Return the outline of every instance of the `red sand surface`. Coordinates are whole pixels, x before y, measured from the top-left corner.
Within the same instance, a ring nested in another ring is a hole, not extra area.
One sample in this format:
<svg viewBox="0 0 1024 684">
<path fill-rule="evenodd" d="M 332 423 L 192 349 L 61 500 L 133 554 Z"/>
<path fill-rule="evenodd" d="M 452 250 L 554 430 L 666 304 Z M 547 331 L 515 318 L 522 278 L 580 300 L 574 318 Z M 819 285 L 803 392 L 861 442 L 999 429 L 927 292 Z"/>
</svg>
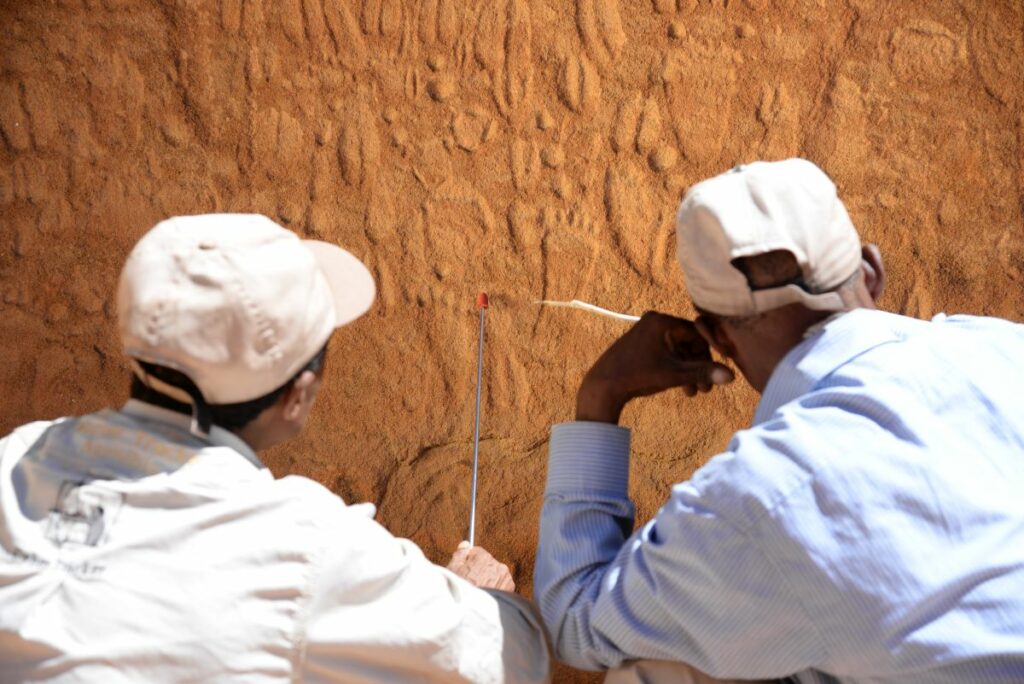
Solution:
<svg viewBox="0 0 1024 684">
<path fill-rule="evenodd" d="M 583 313 L 536 308 L 532 300 L 580 298 L 622 311 L 692 314 L 674 258 L 673 214 L 685 187 L 742 161 L 802 155 L 832 174 L 863 237 L 881 245 L 892 278 L 882 306 L 922 318 L 940 311 L 1024 317 L 1024 113 L 1024 10 L 1019 2 L 723 0 L 336 0 L 12 1 L 0 5 L 0 217 L 1 432 L 35 419 L 86 412 L 124 401 L 129 376 L 114 333 L 113 291 L 120 264 L 135 240 L 157 220 L 176 213 L 260 211 L 306 236 L 337 241 L 367 261 L 379 282 L 380 298 L 369 315 L 334 338 L 324 394 L 306 435 L 265 455 L 274 472 L 307 474 L 350 500 L 377 501 L 382 522 L 443 562 L 466 532 L 473 418 L 478 290 L 489 292 L 478 541 L 512 566 L 521 589 L 529 593 L 549 424 L 570 418 L 575 388 L 587 366 L 624 326 Z M 678 393 L 637 403 L 624 418 L 636 430 L 632 486 L 642 519 L 653 514 L 671 483 L 686 478 L 749 419 L 756 396 L 741 383 L 691 401 Z M 562 669 L 559 681 L 593 681 Z"/>
</svg>

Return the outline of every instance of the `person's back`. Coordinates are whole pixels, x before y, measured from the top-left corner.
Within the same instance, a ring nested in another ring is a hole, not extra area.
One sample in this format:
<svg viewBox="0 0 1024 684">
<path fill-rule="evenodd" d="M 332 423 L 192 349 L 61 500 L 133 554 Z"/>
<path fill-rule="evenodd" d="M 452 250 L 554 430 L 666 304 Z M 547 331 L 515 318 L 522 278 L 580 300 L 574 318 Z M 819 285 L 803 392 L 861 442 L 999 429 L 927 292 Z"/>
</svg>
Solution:
<svg viewBox="0 0 1024 684">
<path fill-rule="evenodd" d="M 545 663 L 503 646 L 503 636 L 489 623 L 472 617 L 491 598 L 482 592 L 424 586 L 423 581 L 462 583 L 429 563 L 414 544 L 392 537 L 372 519 L 372 505 L 348 506 L 317 483 L 296 476 L 275 480 L 244 444 L 215 427 L 212 447 L 189 434 L 187 417 L 132 400 L 123 410 L 24 426 L 0 442 L 0 533 L 4 540 L 0 568 L 0 681 L 277 681 L 488 680 L 497 659 L 543 680 Z M 422 626 L 402 621 L 437 620 L 436 633 L 464 641 L 456 652 L 443 640 L 424 639 Z M 511 624 L 510 644 L 525 636 L 523 626 Z M 445 659 L 463 660 L 458 666 L 446 667 Z"/>
<path fill-rule="evenodd" d="M 300 432 L 319 390 L 328 336 L 338 327 L 360 316 L 373 300 L 373 278 L 354 257 L 326 243 L 307 244 L 262 216 L 176 217 L 157 226 L 136 247 L 123 272 L 119 305 L 123 340 L 133 362 L 132 399 L 121 409 L 23 426 L 0 441 L 0 682 L 408 681 L 546 682 L 549 664 L 544 632 L 528 603 L 501 588 L 513 588 L 508 571 L 480 548 L 459 548 L 450 570 L 431 564 L 412 542 L 395 538 L 374 521 L 371 504 L 349 506 L 319 484 L 298 476 L 275 479 L 254 453 Z"/>
<path fill-rule="evenodd" d="M 1024 674 L 1024 469 L 1024 404 L 1017 395 L 1024 382 L 1024 327 L 995 319 L 939 316 L 931 323 L 863 308 L 843 315 L 794 349 L 781 362 L 767 385 L 752 428 L 737 433 L 727 451 L 674 490 L 672 500 L 693 509 L 707 506 L 750 539 L 752 549 L 767 561 L 757 572 L 786 586 L 809 617 L 805 636 L 821 654 L 814 667 L 849 681 L 933 682 L 1008 681 Z"/>
<path fill-rule="evenodd" d="M 875 310 L 886 280 L 879 249 L 861 242 L 830 178 L 805 159 L 744 164 L 690 188 L 677 213 L 678 255 L 691 299 L 700 314 L 695 322 L 651 311 L 610 346 L 586 373 L 577 394 L 576 421 L 553 426 L 534 589 L 558 655 L 580 668 L 618 668 L 629 681 L 667 681 L 693 669 L 710 676 L 880 683 L 1024 682 L 1024 447 L 1024 405 L 1017 393 L 1024 384 L 1024 327 L 1007 321 L 961 316 L 922 321 Z M 713 360 L 712 349 L 738 369 L 761 398 L 751 427 L 737 432 L 724 451 L 676 486 L 656 516 L 636 531 L 627 487 L 630 431 L 618 425 L 624 406 L 634 399 L 679 387 L 690 396 L 733 380 L 733 370 Z"/>
</svg>

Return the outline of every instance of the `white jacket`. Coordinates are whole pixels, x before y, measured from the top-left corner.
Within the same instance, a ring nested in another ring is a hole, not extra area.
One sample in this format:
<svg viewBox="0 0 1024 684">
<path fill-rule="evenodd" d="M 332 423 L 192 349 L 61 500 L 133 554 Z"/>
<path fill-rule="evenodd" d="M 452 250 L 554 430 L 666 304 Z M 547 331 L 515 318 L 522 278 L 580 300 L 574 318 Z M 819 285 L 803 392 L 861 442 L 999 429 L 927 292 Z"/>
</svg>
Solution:
<svg viewBox="0 0 1024 684">
<path fill-rule="evenodd" d="M 538 682 L 548 680 L 549 656 L 543 632 L 528 603 L 508 593 L 483 591 L 428 561 L 411 541 L 396 538 L 373 520 L 374 508 L 368 504 L 349 506 L 319 484 L 301 477 L 274 478 L 242 440 L 216 427 L 207 442 L 190 435 L 187 417 L 132 400 L 123 409 L 23 426 L 0 442 L 0 682 L 357 682 L 406 681 Z"/>
</svg>

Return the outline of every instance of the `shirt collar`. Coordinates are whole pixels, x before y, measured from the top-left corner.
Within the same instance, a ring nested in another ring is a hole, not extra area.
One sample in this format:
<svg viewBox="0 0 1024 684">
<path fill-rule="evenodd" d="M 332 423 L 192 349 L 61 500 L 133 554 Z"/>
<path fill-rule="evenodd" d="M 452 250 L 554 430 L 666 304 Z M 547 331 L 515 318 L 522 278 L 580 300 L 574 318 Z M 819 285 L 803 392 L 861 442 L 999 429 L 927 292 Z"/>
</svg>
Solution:
<svg viewBox="0 0 1024 684">
<path fill-rule="evenodd" d="M 758 405 L 753 421 L 755 426 L 765 421 L 784 405 L 809 392 L 824 378 L 853 358 L 877 346 L 900 339 L 893 323 L 896 315 L 869 309 L 856 309 L 832 317 L 809 332 L 803 341 L 788 352 L 774 370 Z"/>
<path fill-rule="evenodd" d="M 191 417 L 183 414 L 135 399 L 130 399 L 121 409 L 122 413 L 137 419 L 156 422 L 182 429 L 192 437 L 198 439 L 190 431 Z M 203 440 L 210 445 L 224 447 L 234 450 L 257 468 L 262 469 L 266 467 L 248 444 L 238 436 L 220 427 L 213 425 L 208 436 Z"/>
</svg>

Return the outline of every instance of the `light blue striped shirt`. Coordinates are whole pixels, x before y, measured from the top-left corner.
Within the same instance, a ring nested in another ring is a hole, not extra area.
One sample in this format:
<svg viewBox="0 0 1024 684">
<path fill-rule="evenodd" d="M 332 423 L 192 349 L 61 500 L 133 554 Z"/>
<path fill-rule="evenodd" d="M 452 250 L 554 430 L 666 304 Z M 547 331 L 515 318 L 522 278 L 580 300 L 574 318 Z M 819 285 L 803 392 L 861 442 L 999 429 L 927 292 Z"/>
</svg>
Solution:
<svg viewBox="0 0 1024 684">
<path fill-rule="evenodd" d="M 676 487 L 655 517 L 633 535 L 634 509 L 628 498 L 629 430 L 604 423 L 567 423 L 553 427 L 534 591 L 560 657 L 576 667 L 601 670 L 631 659 L 682 660 L 714 676 L 743 678 L 797 676 L 802 681 L 897 683 L 1024 682 L 1024 327 L 997 319 L 938 316 L 931 323 L 876 311 L 857 310 L 836 318 L 792 350 L 773 373 L 750 428 L 737 432 L 726 450 Z"/>
</svg>

